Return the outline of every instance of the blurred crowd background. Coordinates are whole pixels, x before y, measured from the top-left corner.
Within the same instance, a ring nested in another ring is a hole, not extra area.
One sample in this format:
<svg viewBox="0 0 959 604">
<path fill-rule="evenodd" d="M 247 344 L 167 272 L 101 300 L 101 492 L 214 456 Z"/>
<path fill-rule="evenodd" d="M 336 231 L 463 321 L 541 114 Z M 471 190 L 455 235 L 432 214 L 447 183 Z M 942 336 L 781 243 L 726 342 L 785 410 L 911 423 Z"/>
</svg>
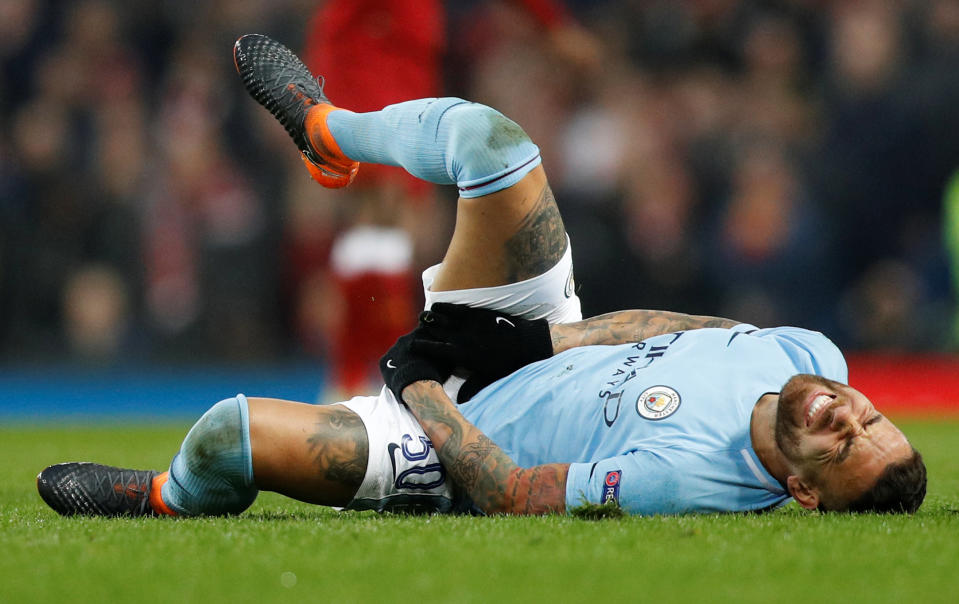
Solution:
<svg viewBox="0 0 959 604">
<path fill-rule="evenodd" d="M 452 228 L 455 189 L 421 185 L 394 171 L 363 168 L 355 187 L 331 193 L 311 181 L 284 129 L 248 97 L 234 71 L 231 44 L 244 32 L 268 33 L 302 54 L 309 67 L 327 76 L 327 92 L 336 104 L 361 111 L 419 96 L 456 95 L 494 106 L 521 124 L 539 146 L 576 253 L 577 287 L 587 315 L 627 308 L 657 308 L 723 316 L 764 326 L 792 324 L 824 331 L 846 350 L 955 350 L 955 256 L 959 254 L 959 184 L 949 182 L 959 165 L 959 0 L 530 0 L 520 1 L 352 0 L 1 0 L 0 5 L 0 354 L 7 364 L 68 361 L 101 366 L 137 362 L 282 362 L 292 359 L 334 365 L 340 389 L 358 389 L 377 355 L 413 323 L 420 302 L 419 270 L 440 260 Z"/>
</svg>

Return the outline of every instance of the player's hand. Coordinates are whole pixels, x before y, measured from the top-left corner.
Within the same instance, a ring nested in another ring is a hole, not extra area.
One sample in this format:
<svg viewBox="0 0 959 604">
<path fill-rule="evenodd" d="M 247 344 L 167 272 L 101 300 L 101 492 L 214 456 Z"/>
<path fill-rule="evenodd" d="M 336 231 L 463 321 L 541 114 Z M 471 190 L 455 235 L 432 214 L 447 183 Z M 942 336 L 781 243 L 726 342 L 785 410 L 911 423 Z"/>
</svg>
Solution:
<svg viewBox="0 0 959 604">
<path fill-rule="evenodd" d="M 464 402 L 485 386 L 533 362 L 551 357 L 553 352 L 548 322 L 544 319 L 529 320 L 493 310 L 446 303 L 435 303 L 431 309 L 422 313 L 412 343 L 412 350 L 432 359 L 443 359 L 458 369 L 465 369 L 470 375 L 458 394 L 458 402 Z"/>
<path fill-rule="evenodd" d="M 412 351 L 411 345 L 420 329 L 418 328 L 412 332 L 400 337 L 396 342 L 379 361 L 380 370 L 385 383 L 394 394 L 398 400 L 402 402 L 402 392 L 405 387 L 414 382 L 424 380 L 430 380 L 442 383 L 451 375 L 451 365 L 441 360 L 437 361 Z"/>
</svg>

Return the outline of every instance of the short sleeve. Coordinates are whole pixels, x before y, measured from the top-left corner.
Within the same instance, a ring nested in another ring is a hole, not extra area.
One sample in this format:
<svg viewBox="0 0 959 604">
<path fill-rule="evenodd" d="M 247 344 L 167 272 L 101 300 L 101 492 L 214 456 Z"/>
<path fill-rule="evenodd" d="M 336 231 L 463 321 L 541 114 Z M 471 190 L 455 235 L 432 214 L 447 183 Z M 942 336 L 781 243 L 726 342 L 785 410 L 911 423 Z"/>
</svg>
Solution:
<svg viewBox="0 0 959 604">
<path fill-rule="evenodd" d="M 642 450 L 594 462 L 570 464 L 566 488 L 567 511 L 588 503 L 596 505 L 615 500 L 627 513 L 641 515 L 758 510 L 780 505 L 787 497 L 783 492 L 772 492 L 743 479 L 742 458 L 739 451 L 699 451 L 677 448 L 659 450 Z"/>
<path fill-rule="evenodd" d="M 748 333 L 752 336 L 773 339 L 779 346 L 793 361 L 801 372 L 813 374 L 844 383 L 848 383 L 848 370 L 846 362 L 839 348 L 822 333 L 795 327 L 779 327 L 767 329 L 761 329 Z"/>
</svg>

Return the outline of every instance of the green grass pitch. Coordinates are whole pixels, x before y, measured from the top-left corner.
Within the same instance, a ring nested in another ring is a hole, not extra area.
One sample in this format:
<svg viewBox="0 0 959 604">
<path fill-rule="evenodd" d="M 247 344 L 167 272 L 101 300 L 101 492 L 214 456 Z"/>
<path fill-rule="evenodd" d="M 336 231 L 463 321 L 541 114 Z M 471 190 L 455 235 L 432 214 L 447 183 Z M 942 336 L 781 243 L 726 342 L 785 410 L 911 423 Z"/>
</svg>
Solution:
<svg viewBox="0 0 959 604">
<path fill-rule="evenodd" d="M 64 519 L 45 507 L 35 490 L 34 477 L 47 464 L 71 460 L 87 460 L 134 467 L 164 469 L 189 425 L 159 426 L 0 426 L 0 602 L 301 602 L 398 602 L 411 599 L 427 602 L 897 602 L 959 602 L 959 422 L 942 420 L 899 422 L 926 458 L 930 474 L 929 496 L 916 517 L 820 515 L 799 510 L 794 504 L 770 514 L 588 520 L 559 517 L 527 518 L 409 517 L 335 512 L 264 493 L 247 513 L 235 518 L 197 519 Z"/>
</svg>

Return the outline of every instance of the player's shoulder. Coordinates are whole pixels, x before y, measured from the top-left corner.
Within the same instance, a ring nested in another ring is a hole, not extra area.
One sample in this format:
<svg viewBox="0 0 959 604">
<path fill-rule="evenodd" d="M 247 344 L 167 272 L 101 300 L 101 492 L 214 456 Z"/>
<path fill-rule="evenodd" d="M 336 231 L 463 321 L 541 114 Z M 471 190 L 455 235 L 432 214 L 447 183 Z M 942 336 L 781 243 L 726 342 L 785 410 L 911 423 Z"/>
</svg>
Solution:
<svg viewBox="0 0 959 604">
<path fill-rule="evenodd" d="M 836 344 L 822 332 L 794 326 L 786 326 L 761 329 L 751 326 L 741 332 L 753 337 L 764 338 L 773 342 L 795 362 L 799 371 L 818 375 L 845 382 L 848 372 L 844 356 Z"/>
<path fill-rule="evenodd" d="M 793 326 L 783 326 L 767 328 L 758 328 L 744 323 L 739 326 L 743 332 L 756 337 L 761 337 L 772 338 L 778 341 L 792 343 L 799 346 L 823 346 L 838 350 L 838 349 L 828 336 L 821 332 L 805 328 Z M 745 326 L 749 328 L 742 328 Z"/>
</svg>

